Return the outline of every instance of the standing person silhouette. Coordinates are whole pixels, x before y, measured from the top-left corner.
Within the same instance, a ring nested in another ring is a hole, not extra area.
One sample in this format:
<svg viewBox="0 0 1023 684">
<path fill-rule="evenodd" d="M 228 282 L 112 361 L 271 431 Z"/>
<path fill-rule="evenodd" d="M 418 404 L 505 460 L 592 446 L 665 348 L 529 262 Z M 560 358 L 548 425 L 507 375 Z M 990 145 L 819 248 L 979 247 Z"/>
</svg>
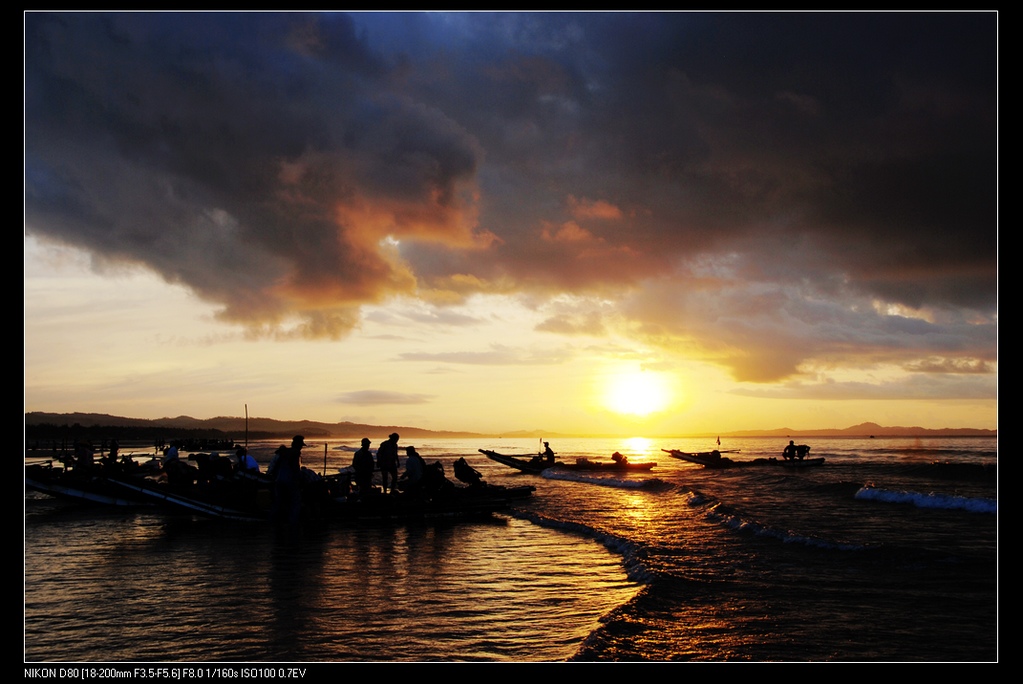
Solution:
<svg viewBox="0 0 1023 684">
<path fill-rule="evenodd" d="M 297 525 L 300 519 L 302 506 L 302 492 L 301 449 L 306 446 L 303 436 L 296 434 L 290 447 L 279 449 L 279 457 L 276 468 L 275 487 L 274 518 L 285 521 L 291 525 Z"/>
<path fill-rule="evenodd" d="M 388 481 L 390 478 L 390 484 L 391 492 L 395 493 L 397 489 L 398 472 L 400 461 L 398 450 L 398 445 L 399 435 L 396 433 L 391 433 L 387 440 L 381 443 L 377 451 L 377 466 L 380 468 L 383 485 L 383 492 L 386 494 L 388 490 Z"/>
<path fill-rule="evenodd" d="M 368 438 L 363 438 L 361 442 L 361 448 L 353 455 L 352 467 L 355 472 L 355 481 L 358 488 L 360 497 L 368 496 L 372 486 L 373 473 L 375 468 L 373 456 L 369 448 L 371 443 Z"/>
</svg>

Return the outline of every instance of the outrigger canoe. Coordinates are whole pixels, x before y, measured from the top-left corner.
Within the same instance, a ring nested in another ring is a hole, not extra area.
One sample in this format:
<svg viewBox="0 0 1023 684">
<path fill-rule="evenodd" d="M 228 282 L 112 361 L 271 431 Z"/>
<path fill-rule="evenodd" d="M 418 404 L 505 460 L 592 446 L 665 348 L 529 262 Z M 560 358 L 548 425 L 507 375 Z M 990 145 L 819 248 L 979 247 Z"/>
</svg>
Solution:
<svg viewBox="0 0 1023 684">
<path fill-rule="evenodd" d="M 685 452 L 678 450 L 661 449 L 674 458 L 698 464 L 710 469 L 724 469 L 736 467 L 763 466 L 779 466 L 789 468 L 803 468 L 823 465 L 825 461 L 824 457 L 788 460 L 773 458 L 757 458 L 749 460 L 735 460 L 720 455 L 724 453 L 735 453 L 718 451 L 704 452 Z"/>
</svg>

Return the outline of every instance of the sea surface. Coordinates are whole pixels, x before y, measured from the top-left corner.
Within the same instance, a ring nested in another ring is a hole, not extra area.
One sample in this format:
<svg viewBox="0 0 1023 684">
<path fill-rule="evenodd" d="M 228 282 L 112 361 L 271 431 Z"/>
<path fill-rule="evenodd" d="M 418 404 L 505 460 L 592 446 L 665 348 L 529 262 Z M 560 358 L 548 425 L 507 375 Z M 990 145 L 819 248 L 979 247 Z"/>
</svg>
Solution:
<svg viewBox="0 0 1023 684">
<path fill-rule="evenodd" d="M 408 524 L 290 530 L 262 524 L 217 521 L 141 508 L 109 510 L 25 493 L 24 575 L 24 655 L 26 663 L 247 663 L 660 661 L 759 662 L 998 662 L 999 656 L 997 440 L 983 438 L 811 439 L 811 457 L 827 458 L 822 467 L 794 470 L 773 466 L 710 470 L 669 457 L 662 449 L 705 451 L 717 446 L 707 440 L 550 439 L 560 461 L 608 460 L 614 451 L 658 464 L 651 472 L 610 475 L 550 470 L 541 475 L 522 474 L 484 458 L 478 448 L 525 456 L 537 453 L 536 439 L 421 440 L 414 443 L 427 462 L 440 461 L 453 481 L 452 462 L 463 456 L 493 484 L 536 486 L 535 495 L 489 521 L 433 525 Z M 349 464 L 358 440 L 333 440 L 305 449 L 303 463 L 318 472 L 332 473 Z M 787 439 L 726 439 L 721 446 L 733 460 L 779 455 Z M 250 450 L 264 466 L 279 443 L 250 444 Z"/>
</svg>

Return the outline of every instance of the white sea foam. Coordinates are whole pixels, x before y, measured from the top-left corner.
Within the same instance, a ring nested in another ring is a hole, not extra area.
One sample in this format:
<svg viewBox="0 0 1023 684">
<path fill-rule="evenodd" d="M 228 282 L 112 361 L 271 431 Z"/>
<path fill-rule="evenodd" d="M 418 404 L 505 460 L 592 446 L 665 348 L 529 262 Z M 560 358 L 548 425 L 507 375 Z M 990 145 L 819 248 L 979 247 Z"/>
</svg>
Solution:
<svg viewBox="0 0 1023 684">
<path fill-rule="evenodd" d="M 922 508 L 951 509 L 993 514 L 997 513 L 997 501 L 985 498 L 975 498 L 953 495 L 893 490 L 869 486 L 865 486 L 855 493 L 855 499 L 877 501 L 888 503 L 906 503 Z"/>
</svg>

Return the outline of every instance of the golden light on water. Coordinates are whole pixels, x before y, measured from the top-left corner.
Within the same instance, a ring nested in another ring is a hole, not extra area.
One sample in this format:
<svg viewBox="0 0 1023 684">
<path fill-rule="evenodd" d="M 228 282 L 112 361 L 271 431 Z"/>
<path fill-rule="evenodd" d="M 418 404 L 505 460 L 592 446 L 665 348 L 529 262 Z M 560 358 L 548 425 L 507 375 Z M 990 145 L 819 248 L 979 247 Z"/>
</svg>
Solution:
<svg viewBox="0 0 1023 684">
<path fill-rule="evenodd" d="M 642 437 L 632 437 L 632 438 L 624 440 L 625 447 L 631 451 L 645 454 L 651 451 L 654 442 L 650 439 Z"/>
</svg>

